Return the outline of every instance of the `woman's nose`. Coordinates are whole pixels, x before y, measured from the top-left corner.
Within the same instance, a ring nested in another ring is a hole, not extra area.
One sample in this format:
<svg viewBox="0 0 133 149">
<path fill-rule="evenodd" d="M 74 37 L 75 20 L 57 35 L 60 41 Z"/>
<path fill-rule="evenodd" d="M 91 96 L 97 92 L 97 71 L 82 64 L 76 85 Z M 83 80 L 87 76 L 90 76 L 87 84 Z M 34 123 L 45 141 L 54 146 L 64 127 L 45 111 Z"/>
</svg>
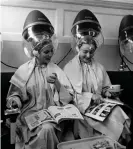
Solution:
<svg viewBox="0 0 133 149">
<path fill-rule="evenodd" d="M 90 57 L 90 53 L 87 53 L 86 56 L 87 57 L 89 58 Z"/>
<path fill-rule="evenodd" d="M 49 53 L 49 56 L 52 57 L 53 55 L 53 51 L 52 49 Z"/>
</svg>

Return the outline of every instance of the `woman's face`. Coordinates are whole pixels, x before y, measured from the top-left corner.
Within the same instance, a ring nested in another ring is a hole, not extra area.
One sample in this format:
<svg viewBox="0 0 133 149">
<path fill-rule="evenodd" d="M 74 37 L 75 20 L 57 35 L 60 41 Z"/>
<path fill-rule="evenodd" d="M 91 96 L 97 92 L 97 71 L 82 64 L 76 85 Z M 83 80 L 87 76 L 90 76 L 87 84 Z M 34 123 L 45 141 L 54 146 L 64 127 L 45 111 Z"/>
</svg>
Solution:
<svg viewBox="0 0 133 149">
<path fill-rule="evenodd" d="M 94 53 L 96 49 L 94 45 L 92 44 L 88 44 L 84 43 L 80 48 L 79 51 L 80 49 L 79 54 L 79 59 L 84 63 L 90 63 L 94 55 Z"/>
<path fill-rule="evenodd" d="M 53 43 L 47 45 L 39 52 L 39 56 L 37 58 L 40 64 L 42 64 L 47 65 L 50 61 L 54 53 L 54 48 L 52 44 Z"/>
<path fill-rule="evenodd" d="M 31 44 L 32 48 L 33 49 L 37 51 L 38 51 L 39 54 L 36 56 L 39 63 L 41 66 L 42 64 L 46 65 L 50 62 L 52 55 L 53 57 L 54 52 L 54 48 L 51 40 L 50 39 L 48 40 L 43 40 L 43 36 L 45 35 L 41 34 L 36 34 L 36 35 L 33 39 L 32 37 L 28 39 Z M 40 46 L 37 46 L 38 45 Z"/>
</svg>

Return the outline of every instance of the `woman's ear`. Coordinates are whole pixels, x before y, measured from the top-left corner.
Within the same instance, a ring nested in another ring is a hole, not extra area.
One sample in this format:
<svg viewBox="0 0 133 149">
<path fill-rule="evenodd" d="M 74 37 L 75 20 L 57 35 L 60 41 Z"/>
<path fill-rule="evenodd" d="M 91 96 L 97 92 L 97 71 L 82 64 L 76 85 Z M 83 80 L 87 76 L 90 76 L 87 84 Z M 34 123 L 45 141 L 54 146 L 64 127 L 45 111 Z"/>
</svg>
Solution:
<svg viewBox="0 0 133 149">
<path fill-rule="evenodd" d="M 38 57 L 39 53 L 37 52 L 39 51 L 33 50 L 33 52 L 32 52 L 35 57 Z"/>
</svg>

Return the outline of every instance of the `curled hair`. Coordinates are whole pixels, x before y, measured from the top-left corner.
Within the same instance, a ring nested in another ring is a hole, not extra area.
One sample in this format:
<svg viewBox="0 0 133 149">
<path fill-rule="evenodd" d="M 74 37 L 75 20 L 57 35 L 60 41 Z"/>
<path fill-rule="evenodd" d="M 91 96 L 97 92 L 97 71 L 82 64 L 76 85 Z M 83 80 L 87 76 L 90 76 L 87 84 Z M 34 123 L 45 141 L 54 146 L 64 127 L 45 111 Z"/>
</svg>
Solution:
<svg viewBox="0 0 133 149">
<path fill-rule="evenodd" d="M 85 39 L 80 39 L 78 45 L 79 50 L 83 44 L 93 44 L 95 48 L 96 49 L 97 49 L 97 45 L 95 40 L 84 38 Z"/>
</svg>

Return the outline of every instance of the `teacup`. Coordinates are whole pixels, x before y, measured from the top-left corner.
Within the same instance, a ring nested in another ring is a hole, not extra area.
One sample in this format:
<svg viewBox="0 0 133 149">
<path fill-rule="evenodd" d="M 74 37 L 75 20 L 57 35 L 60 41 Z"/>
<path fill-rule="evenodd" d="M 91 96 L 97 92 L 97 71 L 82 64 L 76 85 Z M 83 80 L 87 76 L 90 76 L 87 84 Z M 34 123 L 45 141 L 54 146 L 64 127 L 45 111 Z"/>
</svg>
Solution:
<svg viewBox="0 0 133 149">
<path fill-rule="evenodd" d="M 117 84 L 115 85 L 110 85 L 109 90 L 111 92 L 120 92 L 121 90 L 121 85 Z"/>
<path fill-rule="evenodd" d="M 110 85 L 110 88 L 109 86 L 108 90 L 111 94 L 112 97 L 119 97 L 121 93 L 121 91 L 124 89 L 121 89 L 121 85 L 117 84 L 115 85 Z"/>
</svg>

